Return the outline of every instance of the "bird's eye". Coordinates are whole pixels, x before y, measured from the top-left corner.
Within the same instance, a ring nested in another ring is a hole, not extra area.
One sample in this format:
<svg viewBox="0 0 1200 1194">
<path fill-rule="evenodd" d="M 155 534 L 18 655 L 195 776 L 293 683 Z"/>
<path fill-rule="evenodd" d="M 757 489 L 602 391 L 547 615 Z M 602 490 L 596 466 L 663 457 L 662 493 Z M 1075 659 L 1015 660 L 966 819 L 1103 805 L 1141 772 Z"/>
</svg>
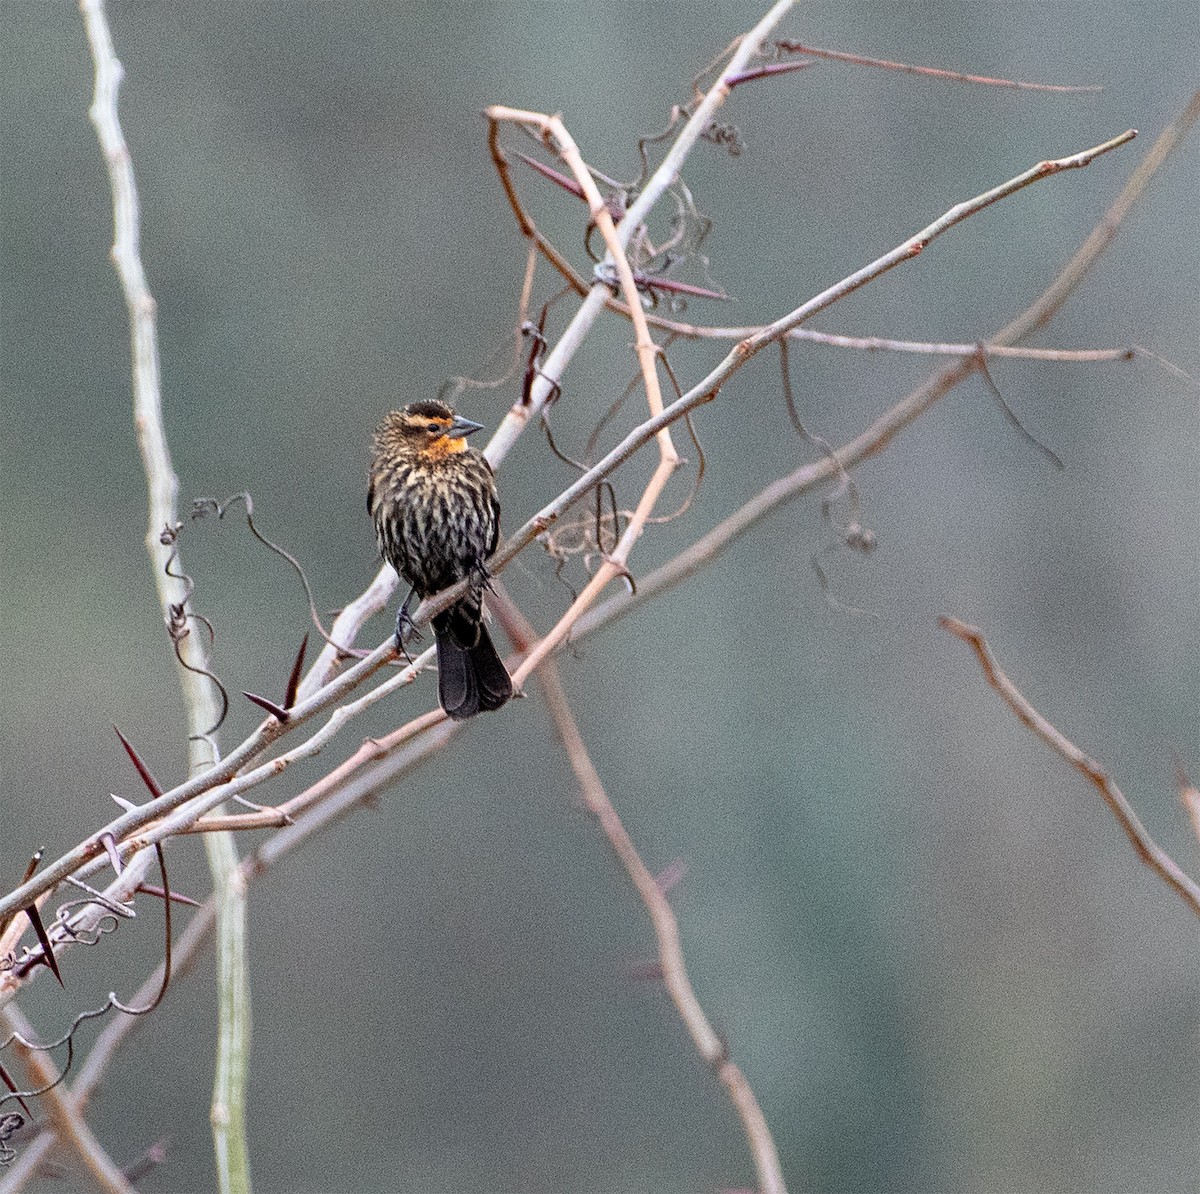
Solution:
<svg viewBox="0 0 1200 1194">
<path fill-rule="evenodd" d="M 427 427 L 428 432 L 435 434 L 441 433 L 442 429 L 437 423 L 429 423 Z"/>
</svg>

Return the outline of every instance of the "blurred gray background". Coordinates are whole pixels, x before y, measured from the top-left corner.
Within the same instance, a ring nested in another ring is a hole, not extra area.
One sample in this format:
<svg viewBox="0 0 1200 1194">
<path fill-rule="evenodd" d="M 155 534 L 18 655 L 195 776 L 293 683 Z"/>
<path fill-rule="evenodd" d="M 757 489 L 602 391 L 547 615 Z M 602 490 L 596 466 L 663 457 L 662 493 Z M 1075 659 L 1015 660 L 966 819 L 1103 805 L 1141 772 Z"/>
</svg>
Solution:
<svg viewBox="0 0 1200 1194">
<path fill-rule="evenodd" d="M 857 474 L 877 553 L 822 557 L 834 594 L 875 617 L 830 608 L 809 562 L 832 537 L 815 496 L 777 514 L 700 576 L 561 660 L 596 765 L 652 870 L 687 863 L 674 898 L 696 991 L 756 1089 L 794 1189 L 881 1191 L 1193 1189 L 1200 1160 L 1200 961 L 1195 917 L 1136 860 L 1093 790 L 1015 722 L 936 615 L 977 622 L 1029 699 L 1110 769 L 1161 843 L 1189 868 L 1199 853 L 1173 791 L 1172 756 L 1197 773 L 1197 392 L 1151 362 L 1100 365 L 997 363 L 993 375 L 1014 410 L 1067 464 L 1060 474 L 1013 432 L 977 379 L 956 392 Z M 561 113 L 591 163 L 621 178 L 637 174 L 636 137 L 661 129 L 695 72 L 761 13 L 754 5 L 258 3 L 112 5 L 113 38 L 127 71 L 120 107 L 142 194 L 144 262 L 159 306 L 165 416 L 185 499 L 252 490 L 260 527 L 302 558 L 324 609 L 354 597 L 377 567 L 363 491 L 369 430 L 390 405 L 434 394 L 448 375 L 489 373 L 513 323 L 525 251 L 487 155 L 480 109 L 496 101 Z M 648 919 L 577 801 L 569 770 L 533 687 L 530 699 L 476 722 L 437 761 L 279 866 L 251 892 L 255 1027 L 250 1116 L 258 1191 L 716 1191 L 754 1182 L 736 1117 L 657 985 L 635 977 L 654 951 Z M 1030 166 L 1139 127 L 1138 143 L 989 210 L 818 321 L 825 330 L 929 339 L 979 339 L 1040 293 L 1195 86 L 1200 37 L 1194 4 L 802 4 L 782 32 L 820 45 L 1011 78 L 1104 85 L 1101 94 L 1046 95 L 963 86 L 832 64 L 740 88 L 721 115 L 743 131 L 742 157 L 700 146 L 685 177 L 714 226 L 710 271 L 738 302 L 691 305 L 694 320 L 747 323 L 771 319 L 903 239 L 952 205 Z M 0 6 L 3 749 L 0 862 L 6 890 L 39 845 L 57 854 L 114 814 L 109 792 L 142 797 L 110 727 L 117 722 L 166 783 L 182 776 L 181 704 L 144 551 L 145 493 L 131 425 L 127 319 L 109 260 L 110 194 L 88 113 L 92 65 L 74 6 L 9 0 Z M 1193 139 L 1163 173 L 1098 270 L 1037 344 L 1070 347 L 1142 345 L 1197 375 L 1197 144 Z M 119 1162 L 169 1135 L 169 1160 L 144 1189 L 202 1191 L 213 1183 L 207 1115 L 215 1017 L 210 953 L 120 1055 L 90 1117 Z M 181 544 L 228 688 L 278 693 L 307 618 L 295 578 L 234 520 L 189 524 Z M 709 474 L 687 516 L 646 536 L 632 557 L 635 575 L 666 559 L 811 452 L 787 428 L 773 354 L 763 354 L 697 416 Z M 810 348 L 792 354 L 806 424 L 836 444 L 851 438 L 929 371 L 928 360 Z M 149 914 L 103 949 L 69 955 L 65 998 L 41 977 L 23 1003 L 47 1034 L 113 989 L 127 996 L 158 955 L 160 927 Z M 614 321 L 573 364 L 554 417 L 557 436 L 575 450 L 633 370 L 629 328 Z M 510 530 L 571 479 L 533 433 L 505 461 L 500 488 Z M 570 600 L 536 549 L 504 578 L 542 631 Z M 575 203 L 527 171 L 517 177 L 535 217 L 583 267 Z M 432 703 L 429 678 L 344 734 L 320 768 Z M 199 845 L 173 844 L 174 882 L 194 895 L 208 890 Z M 686 385 L 703 376 L 719 349 L 678 346 L 671 356 Z M 464 397 L 465 413 L 494 426 L 513 389 Z M 232 745 L 258 721 L 239 697 L 222 737 Z M 286 799 L 319 773 L 310 766 L 261 795 Z M 646 466 L 634 463 L 619 483 L 628 502 Z"/>
</svg>

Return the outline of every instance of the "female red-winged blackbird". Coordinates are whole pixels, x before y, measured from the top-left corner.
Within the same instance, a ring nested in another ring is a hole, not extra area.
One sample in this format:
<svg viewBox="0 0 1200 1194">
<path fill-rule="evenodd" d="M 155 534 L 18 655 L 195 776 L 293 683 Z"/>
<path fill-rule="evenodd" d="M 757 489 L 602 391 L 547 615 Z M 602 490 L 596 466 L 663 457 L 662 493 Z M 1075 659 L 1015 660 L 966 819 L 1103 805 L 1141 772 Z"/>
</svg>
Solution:
<svg viewBox="0 0 1200 1194">
<path fill-rule="evenodd" d="M 367 507 L 373 518 L 381 554 L 422 600 L 469 576 L 475 582 L 466 598 L 432 619 L 437 649 L 440 703 L 449 717 L 462 720 L 499 707 L 512 697 L 512 682 L 482 621 L 482 597 L 487 578 L 485 562 L 495 549 L 499 531 L 499 507 L 492 469 L 483 455 L 466 444 L 466 438 L 482 426 L 458 415 L 443 402 L 430 400 L 414 403 L 387 415 L 375 432 Z M 396 635 L 400 646 L 410 593 L 399 612 Z"/>
</svg>

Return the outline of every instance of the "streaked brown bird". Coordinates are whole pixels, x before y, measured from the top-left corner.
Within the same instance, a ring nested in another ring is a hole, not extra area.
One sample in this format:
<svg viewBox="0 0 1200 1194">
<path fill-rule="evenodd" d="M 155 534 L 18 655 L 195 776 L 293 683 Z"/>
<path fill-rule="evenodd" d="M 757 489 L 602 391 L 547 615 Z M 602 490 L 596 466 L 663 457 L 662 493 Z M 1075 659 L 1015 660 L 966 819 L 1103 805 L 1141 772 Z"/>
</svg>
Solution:
<svg viewBox="0 0 1200 1194">
<path fill-rule="evenodd" d="M 424 599 L 467 577 L 473 586 L 459 603 L 431 619 L 436 641 L 440 703 L 450 718 L 461 720 L 500 707 L 512 697 L 512 682 L 482 621 L 482 598 L 488 575 L 485 565 L 498 540 L 500 511 L 493 472 L 485 457 L 465 440 L 482 425 L 464 418 L 439 400 L 415 402 L 386 416 L 374 434 L 368 502 L 381 554 L 413 589 L 402 605 L 397 620 L 397 642 L 400 646 L 412 594 Z"/>
</svg>

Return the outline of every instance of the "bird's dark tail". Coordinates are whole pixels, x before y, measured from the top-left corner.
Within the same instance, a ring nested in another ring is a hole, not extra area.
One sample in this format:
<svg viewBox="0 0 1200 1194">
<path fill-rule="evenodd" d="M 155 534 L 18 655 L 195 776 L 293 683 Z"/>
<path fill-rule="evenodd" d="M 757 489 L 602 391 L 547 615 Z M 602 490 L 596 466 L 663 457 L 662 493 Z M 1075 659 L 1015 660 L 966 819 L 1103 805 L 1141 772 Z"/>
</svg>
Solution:
<svg viewBox="0 0 1200 1194">
<path fill-rule="evenodd" d="M 512 681 L 497 653 L 486 627 L 481 622 L 473 623 L 456 608 L 434 618 L 433 625 L 436 639 L 440 704 L 449 717 L 456 720 L 464 720 L 482 712 L 497 709 L 510 699 L 513 692 Z M 475 639 L 473 646 L 464 646 L 470 640 L 468 633 Z"/>
</svg>

